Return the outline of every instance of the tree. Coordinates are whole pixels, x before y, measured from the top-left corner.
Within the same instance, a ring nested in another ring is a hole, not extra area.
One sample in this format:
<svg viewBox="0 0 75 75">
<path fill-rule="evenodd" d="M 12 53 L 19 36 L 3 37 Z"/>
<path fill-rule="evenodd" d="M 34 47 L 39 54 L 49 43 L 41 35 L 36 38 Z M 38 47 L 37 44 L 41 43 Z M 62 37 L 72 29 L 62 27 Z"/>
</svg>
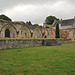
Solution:
<svg viewBox="0 0 75 75">
<path fill-rule="evenodd" d="M 30 22 L 29 20 L 28 25 L 32 25 L 31 20 Z"/>
<path fill-rule="evenodd" d="M 56 38 L 60 38 L 59 29 L 59 24 L 56 24 Z"/>
<path fill-rule="evenodd" d="M 12 21 L 10 18 L 4 15 L 0 15 L 0 19 L 11 21 Z"/>
<path fill-rule="evenodd" d="M 58 19 L 54 16 L 49 16 L 47 17 L 46 18 L 45 23 L 48 24 L 52 25 L 55 19 L 58 20 L 60 19 Z"/>
</svg>

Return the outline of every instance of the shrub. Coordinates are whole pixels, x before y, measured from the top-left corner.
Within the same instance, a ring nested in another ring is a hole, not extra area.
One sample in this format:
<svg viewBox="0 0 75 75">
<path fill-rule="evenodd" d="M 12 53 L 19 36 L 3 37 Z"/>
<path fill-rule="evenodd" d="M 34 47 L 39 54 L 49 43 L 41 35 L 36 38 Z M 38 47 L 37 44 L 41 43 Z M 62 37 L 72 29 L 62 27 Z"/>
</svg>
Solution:
<svg viewBox="0 0 75 75">
<path fill-rule="evenodd" d="M 38 27 L 43 27 L 41 25 Z"/>
<path fill-rule="evenodd" d="M 4 22 L 6 20 L 0 19 L 1 22 Z"/>
<path fill-rule="evenodd" d="M 40 26 L 38 24 L 34 24 L 36 26 Z"/>
<path fill-rule="evenodd" d="M 52 27 L 48 27 L 51 29 L 52 29 Z"/>
<path fill-rule="evenodd" d="M 22 22 L 15 21 L 14 23 L 17 24 L 22 24 Z"/>
</svg>

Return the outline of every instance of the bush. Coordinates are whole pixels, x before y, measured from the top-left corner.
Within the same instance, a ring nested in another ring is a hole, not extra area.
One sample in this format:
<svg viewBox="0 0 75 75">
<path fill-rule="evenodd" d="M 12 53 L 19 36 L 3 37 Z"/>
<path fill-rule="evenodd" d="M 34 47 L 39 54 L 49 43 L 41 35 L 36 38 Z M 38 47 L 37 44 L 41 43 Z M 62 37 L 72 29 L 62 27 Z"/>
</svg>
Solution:
<svg viewBox="0 0 75 75">
<path fill-rule="evenodd" d="M 34 24 L 36 26 L 40 26 L 38 24 Z"/>
<path fill-rule="evenodd" d="M 22 24 L 22 22 L 15 21 L 14 23 L 17 24 Z"/>
<path fill-rule="evenodd" d="M 1 22 L 4 22 L 6 20 L 0 19 Z"/>
<path fill-rule="evenodd" d="M 52 27 L 47 26 L 44 28 L 48 28 L 52 29 Z"/>
<path fill-rule="evenodd" d="M 52 29 L 52 27 L 48 27 L 51 29 Z"/>
<path fill-rule="evenodd" d="M 41 25 L 38 27 L 43 27 Z"/>
</svg>

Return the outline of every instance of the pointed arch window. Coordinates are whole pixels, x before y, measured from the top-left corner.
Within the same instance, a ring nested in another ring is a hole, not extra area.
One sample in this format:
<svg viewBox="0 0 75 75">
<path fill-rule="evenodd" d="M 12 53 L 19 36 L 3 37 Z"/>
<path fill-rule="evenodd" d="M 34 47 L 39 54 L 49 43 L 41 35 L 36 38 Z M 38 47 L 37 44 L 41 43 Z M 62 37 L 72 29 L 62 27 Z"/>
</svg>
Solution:
<svg viewBox="0 0 75 75">
<path fill-rule="evenodd" d="M 10 31 L 11 30 L 7 29 L 5 31 L 5 37 L 9 37 L 10 39 Z"/>
</svg>

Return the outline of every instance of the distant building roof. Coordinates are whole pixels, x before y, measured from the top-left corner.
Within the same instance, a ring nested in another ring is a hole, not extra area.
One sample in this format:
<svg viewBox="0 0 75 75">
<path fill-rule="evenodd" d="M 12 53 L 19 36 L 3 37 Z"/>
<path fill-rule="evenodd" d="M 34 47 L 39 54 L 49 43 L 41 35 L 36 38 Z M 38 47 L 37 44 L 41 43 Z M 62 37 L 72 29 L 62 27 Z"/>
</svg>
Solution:
<svg viewBox="0 0 75 75">
<path fill-rule="evenodd" d="M 65 20 L 61 20 L 60 22 L 60 20 L 53 23 L 52 27 L 55 27 L 56 26 L 56 22 L 57 23 L 61 24 L 61 26 L 70 26 L 74 24 L 75 20 L 73 19 L 69 19 Z"/>
</svg>

